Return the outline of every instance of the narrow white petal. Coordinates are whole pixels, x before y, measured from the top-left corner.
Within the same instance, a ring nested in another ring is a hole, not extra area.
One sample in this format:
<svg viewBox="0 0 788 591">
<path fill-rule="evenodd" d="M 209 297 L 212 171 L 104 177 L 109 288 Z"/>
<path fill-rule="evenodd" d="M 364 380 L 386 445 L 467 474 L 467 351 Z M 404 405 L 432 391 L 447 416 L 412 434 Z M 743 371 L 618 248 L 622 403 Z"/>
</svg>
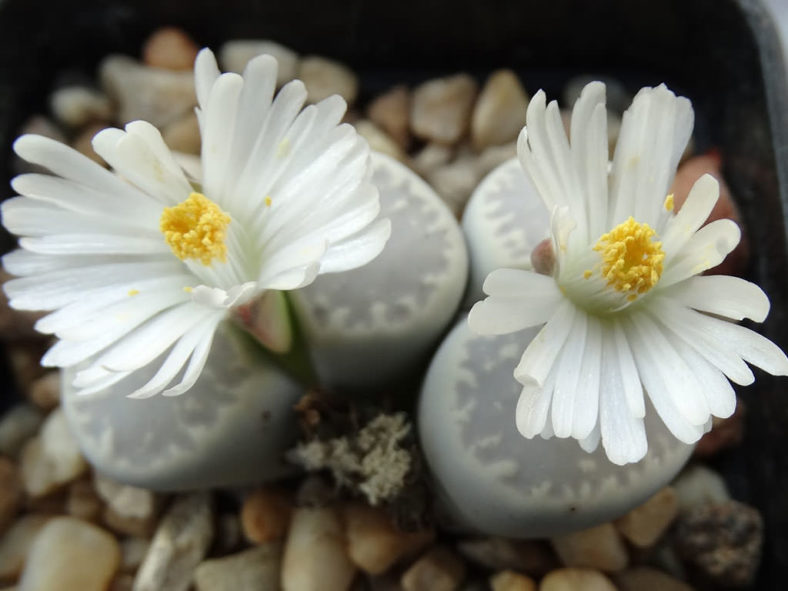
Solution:
<svg viewBox="0 0 788 591">
<path fill-rule="evenodd" d="M 670 361 L 658 356 L 663 353 L 655 354 L 651 334 L 646 340 L 635 327 L 630 325 L 626 327 L 626 335 L 634 356 L 643 385 L 656 411 L 667 427 L 675 437 L 687 444 L 695 443 L 704 433 L 704 423 L 695 424 L 688 419 L 680 406 L 680 397 L 684 394 L 686 389 L 672 372 L 676 369 L 669 365 Z M 695 398 L 697 392 L 689 394 Z M 686 376 L 688 372 L 684 371 L 681 376 Z"/>
<path fill-rule="evenodd" d="M 659 236 L 668 260 L 677 253 L 681 251 L 694 234 L 704 225 L 719 197 L 719 182 L 709 174 L 704 174 L 692 187 L 684 204 L 674 216 L 669 217 L 664 230 Z"/>
<path fill-rule="evenodd" d="M 161 236 L 126 236 L 113 234 L 93 233 L 83 233 L 81 234 L 63 234 L 35 237 L 24 237 L 19 240 L 20 247 L 35 253 L 54 255 L 94 254 L 114 254 L 118 255 L 135 254 L 161 254 L 171 252 L 168 246 Z"/>
<path fill-rule="evenodd" d="M 195 62 L 195 87 L 197 99 L 200 106 L 204 108 L 216 79 L 221 75 L 213 52 L 206 48 L 200 51 L 197 56 Z"/>
<path fill-rule="evenodd" d="M 387 219 L 377 221 L 357 235 L 343 241 L 331 244 L 320 262 L 320 273 L 331 273 L 345 271 L 363 266 L 378 256 L 383 250 L 391 234 L 391 222 Z"/>
<path fill-rule="evenodd" d="M 552 299 L 562 295 L 555 281 L 552 277 L 518 269 L 511 269 L 503 268 L 492 271 L 486 278 L 483 285 L 483 292 L 490 296 L 505 298 L 510 297 L 520 298 L 534 296 L 538 298 L 548 298 Z"/>
<path fill-rule="evenodd" d="M 558 358 L 555 363 L 556 383 L 552 399 L 551 415 L 554 434 L 560 438 L 569 437 L 572 431 L 575 409 L 575 400 L 577 395 L 586 346 L 586 340 L 589 321 L 585 314 L 580 313 L 575 315 L 572 326 Z"/>
<path fill-rule="evenodd" d="M 643 393 L 643 389 L 631 349 L 628 343 L 623 329 L 618 321 L 612 321 L 610 327 L 613 341 L 607 345 L 615 348 L 615 357 L 612 351 L 607 357 L 617 359 L 618 367 L 611 371 L 617 370 L 620 375 L 624 394 L 629 410 L 633 417 L 640 418 L 645 418 L 645 403 Z"/>
<path fill-rule="evenodd" d="M 556 311 L 528 346 L 514 372 L 515 379 L 526 385 L 532 383 L 543 385 L 572 327 L 575 315 L 579 313 L 569 301 L 563 300 Z"/>
<path fill-rule="evenodd" d="M 587 453 L 593 453 L 598 447 L 601 437 L 601 433 L 599 421 L 597 420 L 596 424 L 589 435 L 585 438 L 578 441 L 579 446 Z"/>
<path fill-rule="evenodd" d="M 658 285 L 661 289 L 689 278 L 721 263 L 725 258 L 738 244 L 742 234 L 736 223 L 728 219 L 721 219 L 710 223 L 696 232 L 679 253 L 669 260 L 665 260 L 665 269 Z"/>
<path fill-rule="evenodd" d="M 224 189 L 234 184 L 235 179 L 228 178 L 226 174 L 229 165 L 236 129 L 236 119 L 240 96 L 243 86 L 243 79 L 239 75 L 230 73 L 221 75 L 212 87 L 207 106 L 203 106 L 205 117 L 205 123 L 202 136 L 203 192 L 219 204 L 229 203 Z"/>
<path fill-rule="evenodd" d="M 119 382 L 133 373 L 131 372 L 107 372 L 100 378 L 98 378 L 87 385 L 83 387 L 76 386 L 77 378 L 75 381 L 74 386 L 79 388 L 76 393 L 79 396 L 88 396 L 99 392 Z"/>
<path fill-rule="evenodd" d="M 260 289 L 285 290 L 283 291 L 298 289 L 310 284 L 316 279 L 320 267 L 318 262 L 310 264 L 304 265 L 300 267 L 283 270 L 275 275 L 267 276 L 264 281 L 259 282 Z"/>
<path fill-rule="evenodd" d="M 705 328 L 708 316 L 687 308 L 669 299 L 660 296 L 652 299 L 649 303 L 649 308 L 664 326 L 668 328 L 709 362 L 720 370 L 733 382 L 740 385 L 748 385 L 754 383 L 754 375 L 747 365 L 734 348 L 736 343 L 719 340 L 716 335 Z"/>
<path fill-rule="evenodd" d="M 196 347 L 193 353 L 190 361 L 184 373 L 182 381 L 178 384 L 163 391 L 161 395 L 170 397 L 184 394 L 195 384 L 201 373 L 207 361 L 215 333 L 215 329 L 222 317 L 217 316 L 206 322 L 203 328 L 202 338 Z"/>
<path fill-rule="evenodd" d="M 543 387 L 532 384 L 524 386 L 519 397 L 516 409 L 516 425 L 519 432 L 525 437 L 530 439 L 543 432 L 544 428 L 549 424 L 548 417 L 551 399 L 554 390 L 556 373 L 552 372 L 548 377 Z"/>
<path fill-rule="evenodd" d="M 598 318 L 589 317 L 585 349 L 582 359 L 582 366 L 574 400 L 574 412 L 571 437 L 581 440 L 589 436 L 597 422 L 599 406 L 602 353 L 602 342 L 604 330 Z"/>
<path fill-rule="evenodd" d="M 676 300 L 693 309 L 739 321 L 748 318 L 758 322 L 764 322 L 770 310 L 770 303 L 768 297 L 761 288 L 752 283 L 737 277 L 720 275 L 721 276 L 698 276 L 692 277 L 671 287 L 665 295 Z"/>
</svg>

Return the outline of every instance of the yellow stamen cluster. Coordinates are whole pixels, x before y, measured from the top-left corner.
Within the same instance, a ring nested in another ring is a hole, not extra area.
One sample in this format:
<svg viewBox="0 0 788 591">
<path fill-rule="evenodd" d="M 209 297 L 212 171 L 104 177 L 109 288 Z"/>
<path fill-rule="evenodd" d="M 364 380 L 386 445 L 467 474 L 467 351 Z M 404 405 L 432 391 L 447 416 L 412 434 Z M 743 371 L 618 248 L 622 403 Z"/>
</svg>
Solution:
<svg viewBox="0 0 788 591">
<path fill-rule="evenodd" d="M 177 206 L 165 208 L 160 219 L 160 229 L 174 254 L 181 260 L 196 259 L 208 267 L 215 258 L 225 263 L 227 250 L 225 242 L 227 225 L 231 222 L 231 217 L 221 210 L 219 206 L 201 194 L 195 192 Z"/>
<path fill-rule="evenodd" d="M 660 242 L 654 240 L 656 233 L 648 224 L 636 222 L 631 216 L 627 221 L 620 224 L 599 239 L 593 249 L 601 254 L 602 262 L 601 273 L 611 287 L 622 293 L 627 293 L 630 301 L 653 288 L 662 274 L 665 255 Z"/>
</svg>

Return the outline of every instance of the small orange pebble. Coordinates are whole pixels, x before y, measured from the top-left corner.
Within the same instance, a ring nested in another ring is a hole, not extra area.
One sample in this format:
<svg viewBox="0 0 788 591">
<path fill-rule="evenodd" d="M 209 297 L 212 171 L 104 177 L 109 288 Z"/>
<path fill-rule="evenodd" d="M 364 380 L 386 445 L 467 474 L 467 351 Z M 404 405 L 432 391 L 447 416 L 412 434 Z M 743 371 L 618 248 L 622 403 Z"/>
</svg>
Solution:
<svg viewBox="0 0 788 591">
<path fill-rule="evenodd" d="M 246 539 L 253 543 L 260 544 L 283 538 L 287 530 L 292 510 L 292 502 L 290 497 L 285 491 L 272 487 L 260 487 L 250 494 L 244 499 L 241 510 L 241 523 L 243 532 Z"/>
<path fill-rule="evenodd" d="M 199 49 L 196 43 L 181 29 L 174 27 L 166 27 L 157 30 L 144 42 L 142 53 L 143 61 L 148 66 L 173 70 L 191 70 Z"/>
</svg>

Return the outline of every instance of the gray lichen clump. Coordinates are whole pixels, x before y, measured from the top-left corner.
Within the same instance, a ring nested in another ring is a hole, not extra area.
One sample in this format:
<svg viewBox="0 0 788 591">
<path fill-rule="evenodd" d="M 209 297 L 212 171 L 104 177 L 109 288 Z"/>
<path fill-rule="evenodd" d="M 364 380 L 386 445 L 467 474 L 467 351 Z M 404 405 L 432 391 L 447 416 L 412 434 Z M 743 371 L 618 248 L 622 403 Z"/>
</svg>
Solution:
<svg viewBox="0 0 788 591">
<path fill-rule="evenodd" d="M 315 437 L 299 444 L 288 453 L 288 459 L 311 472 L 328 470 L 338 487 L 363 496 L 371 505 L 376 506 L 389 503 L 401 496 L 411 484 L 419 462 L 417 458 L 413 438 L 413 427 L 403 412 L 380 413 L 367 422 L 358 430 L 349 429 L 345 434 L 331 437 Z M 314 408 L 310 408 L 313 428 L 319 420 Z"/>
</svg>

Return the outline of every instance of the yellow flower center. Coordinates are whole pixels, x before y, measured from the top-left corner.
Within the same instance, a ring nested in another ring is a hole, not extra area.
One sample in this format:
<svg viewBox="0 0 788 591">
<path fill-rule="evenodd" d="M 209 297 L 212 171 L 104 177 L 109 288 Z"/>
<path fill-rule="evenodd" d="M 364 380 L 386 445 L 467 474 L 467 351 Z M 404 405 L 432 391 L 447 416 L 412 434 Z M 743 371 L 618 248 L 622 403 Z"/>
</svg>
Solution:
<svg viewBox="0 0 788 591">
<path fill-rule="evenodd" d="M 173 207 L 165 208 L 160 219 L 160 229 L 174 254 L 181 260 L 196 259 L 208 267 L 215 258 L 225 263 L 227 250 L 225 242 L 227 225 L 231 222 L 231 217 L 221 210 L 219 206 L 201 194 L 194 192 L 184 201 Z"/>
<path fill-rule="evenodd" d="M 594 246 L 594 250 L 600 253 L 602 260 L 601 274 L 613 288 L 622 293 L 629 293 L 628 298 L 632 302 L 638 295 L 648 292 L 658 281 L 662 273 L 665 254 L 661 247 L 661 242 L 653 241 L 656 233 L 648 224 L 636 222 L 631 216 L 627 221 L 623 222 L 608 233 L 603 235 Z"/>
</svg>

